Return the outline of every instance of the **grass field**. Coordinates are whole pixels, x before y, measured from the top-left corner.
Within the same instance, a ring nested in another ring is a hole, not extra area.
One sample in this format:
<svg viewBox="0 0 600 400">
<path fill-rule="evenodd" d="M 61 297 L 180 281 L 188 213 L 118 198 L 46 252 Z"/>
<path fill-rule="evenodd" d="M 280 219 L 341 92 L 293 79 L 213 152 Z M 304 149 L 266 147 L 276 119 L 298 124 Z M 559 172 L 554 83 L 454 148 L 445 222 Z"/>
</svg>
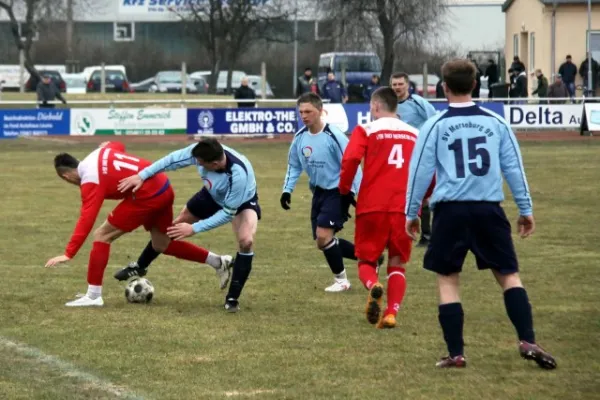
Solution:
<svg viewBox="0 0 600 400">
<path fill-rule="evenodd" d="M 136 257 L 149 238 L 140 230 L 114 243 L 105 280 L 104 309 L 67 309 L 62 305 L 84 289 L 90 239 L 70 265 L 55 269 L 43 269 L 46 259 L 61 254 L 77 219 L 79 203 L 78 190 L 57 179 L 52 167 L 53 154 L 66 150 L 81 158 L 93 149 L 93 145 L 30 140 L 0 141 L 1 216 L 0 256 L 0 399 L 214 399 L 237 398 L 274 399 L 597 399 L 600 388 L 600 309 L 599 303 L 597 181 L 600 168 L 599 143 L 524 143 L 522 149 L 533 195 L 538 231 L 530 240 L 515 239 L 524 279 L 531 299 L 539 342 L 556 356 L 559 369 L 547 372 L 519 358 L 514 331 L 504 312 L 503 298 L 490 273 L 477 272 L 470 257 L 463 279 L 466 354 L 470 364 L 466 370 L 436 370 L 433 363 L 446 352 L 437 320 L 435 277 L 421 268 L 422 250 L 416 249 L 408 270 L 408 290 L 396 330 L 378 331 L 366 322 L 362 312 L 367 292 L 359 285 L 355 265 L 347 264 L 354 289 L 339 295 L 322 291 L 332 278 L 321 253 L 313 247 L 308 217 L 310 198 L 304 177 L 294 193 L 291 212 L 280 210 L 278 200 L 286 163 L 287 145 L 282 143 L 245 143 L 235 147 L 249 157 L 256 169 L 263 215 L 257 235 L 254 269 L 241 300 L 242 311 L 227 315 L 222 309 L 223 297 L 212 269 L 160 256 L 148 274 L 157 289 L 151 305 L 126 304 L 123 286 L 111 277 L 114 271 Z M 192 238 L 217 253 L 234 253 L 235 245 L 229 226 Z M 201 183 L 193 168 L 169 174 L 177 194 L 178 210 Z M 172 144 L 130 145 L 129 152 L 154 160 L 177 147 Z M 508 200 L 505 208 L 514 221 L 515 205 Z M 104 218 L 115 202 L 106 202 L 100 217 Z M 353 231 L 351 223 L 340 235 L 351 239 Z"/>
</svg>

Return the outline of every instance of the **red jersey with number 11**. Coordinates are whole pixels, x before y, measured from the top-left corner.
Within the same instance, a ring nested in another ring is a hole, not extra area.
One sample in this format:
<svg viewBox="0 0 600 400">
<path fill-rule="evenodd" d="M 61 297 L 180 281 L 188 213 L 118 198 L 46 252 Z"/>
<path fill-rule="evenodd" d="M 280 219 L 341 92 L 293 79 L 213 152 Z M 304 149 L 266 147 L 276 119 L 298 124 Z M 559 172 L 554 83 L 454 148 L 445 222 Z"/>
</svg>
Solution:
<svg viewBox="0 0 600 400">
<path fill-rule="evenodd" d="M 372 212 L 399 212 L 404 213 L 409 172 L 409 164 L 419 131 L 397 118 L 386 117 L 355 128 L 343 156 L 339 188 L 342 194 L 348 193 L 359 165 L 364 157 L 363 177 L 359 191 L 356 209 L 356 215 Z"/>
</svg>

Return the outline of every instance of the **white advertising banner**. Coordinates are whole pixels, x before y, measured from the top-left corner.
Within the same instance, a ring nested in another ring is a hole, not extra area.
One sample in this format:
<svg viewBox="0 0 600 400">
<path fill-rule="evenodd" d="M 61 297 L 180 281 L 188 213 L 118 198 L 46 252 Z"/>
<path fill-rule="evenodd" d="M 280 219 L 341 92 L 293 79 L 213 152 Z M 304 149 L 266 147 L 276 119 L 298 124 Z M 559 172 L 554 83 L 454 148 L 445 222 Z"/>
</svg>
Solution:
<svg viewBox="0 0 600 400">
<path fill-rule="evenodd" d="M 596 103 L 586 103 L 585 108 L 588 131 L 600 131 L 600 104 Z"/>
<path fill-rule="evenodd" d="M 82 135 L 86 136 L 97 135 L 152 135 L 185 134 L 187 130 L 187 109 L 183 108 L 135 108 L 103 109 L 99 108 L 87 109 L 72 108 L 71 113 L 71 135 Z"/>
<path fill-rule="evenodd" d="M 579 128 L 581 123 L 581 118 L 584 107 L 580 104 L 551 104 L 545 105 L 541 104 L 537 105 L 518 105 L 513 104 L 509 105 L 505 105 L 505 118 L 513 128 Z"/>
</svg>

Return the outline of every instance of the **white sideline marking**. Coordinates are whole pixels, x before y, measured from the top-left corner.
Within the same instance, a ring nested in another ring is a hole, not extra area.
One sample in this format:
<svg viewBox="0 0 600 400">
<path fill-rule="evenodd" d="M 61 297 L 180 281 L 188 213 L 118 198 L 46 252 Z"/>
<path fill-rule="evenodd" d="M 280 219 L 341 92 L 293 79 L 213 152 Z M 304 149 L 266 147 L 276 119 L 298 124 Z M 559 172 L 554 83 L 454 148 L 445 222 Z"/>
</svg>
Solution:
<svg viewBox="0 0 600 400">
<path fill-rule="evenodd" d="M 260 394 L 274 393 L 277 391 L 273 390 L 258 389 L 256 390 L 252 390 L 246 391 L 240 392 L 242 391 L 233 391 L 225 392 L 225 396 L 227 397 L 240 396 L 252 396 Z"/>
<path fill-rule="evenodd" d="M 83 371 L 72 364 L 53 356 L 49 355 L 34 347 L 12 341 L 4 337 L 0 336 L 0 346 L 17 352 L 26 356 L 32 359 L 39 364 L 45 364 L 58 370 L 65 376 L 76 378 L 90 385 L 95 388 L 115 396 L 119 398 L 135 400 L 143 400 L 143 397 L 137 395 L 108 381 Z"/>
</svg>

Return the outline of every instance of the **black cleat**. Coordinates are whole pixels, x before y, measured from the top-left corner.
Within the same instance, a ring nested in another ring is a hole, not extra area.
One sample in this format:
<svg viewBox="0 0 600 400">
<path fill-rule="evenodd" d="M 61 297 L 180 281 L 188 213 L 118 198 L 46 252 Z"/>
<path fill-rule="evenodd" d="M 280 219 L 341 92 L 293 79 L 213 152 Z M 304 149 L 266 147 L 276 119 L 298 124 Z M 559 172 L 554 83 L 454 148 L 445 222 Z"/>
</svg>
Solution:
<svg viewBox="0 0 600 400">
<path fill-rule="evenodd" d="M 129 266 L 119 270 L 114 274 L 114 278 L 120 281 L 124 281 L 130 278 L 135 277 L 144 277 L 147 273 L 147 269 L 144 269 L 138 266 L 137 262 L 132 262 L 127 265 Z"/>
<path fill-rule="evenodd" d="M 234 299 L 227 299 L 224 305 L 224 309 L 229 313 L 235 313 L 239 311 L 239 309 L 240 309 L 238 300 Z"/>
<path fill-rule="evenodd" d="M 524 341 L 521 341 L 519 345 L 519 351 L 522 358 L 535 361 L 541 368 L 546 369 L 554 369 L 558 366 L 553 356 L 536 344 L 532 344 Z"/>
<path fill-rule="evenodd" d="M 378 268 L 382 266 L 384 264 L 385 258 L 383 254 L 378 258 L 377 262 L 377 266 Z"/>
<path fill-rule="evenodd" d="M 419 241 L 417 245 L 417 247 L 423 248 L 427 248 L 429 244 L 429 240 L 427 237 L 423 236 Z"/>
<path fill-rule="evenodd" d="M 378 324 L 382 317 L 382 306 L 384 290 L 382 285 L 380 283 L 376 283 L 370 290 L 369 293 L 367 303 L 365 310 L 367 321 L 371 324 Z"/>
</svg>

